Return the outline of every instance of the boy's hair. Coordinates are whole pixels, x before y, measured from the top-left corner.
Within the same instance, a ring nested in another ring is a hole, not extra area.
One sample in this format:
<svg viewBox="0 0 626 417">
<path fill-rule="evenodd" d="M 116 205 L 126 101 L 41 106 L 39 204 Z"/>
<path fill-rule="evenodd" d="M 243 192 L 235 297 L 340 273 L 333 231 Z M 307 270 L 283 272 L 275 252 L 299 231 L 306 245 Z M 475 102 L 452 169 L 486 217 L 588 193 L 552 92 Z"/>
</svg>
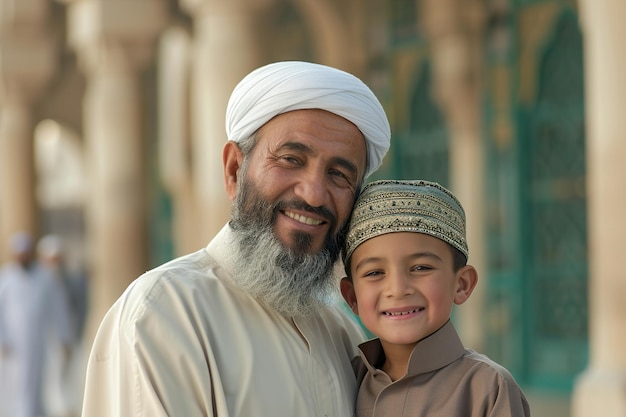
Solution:
<svg viewBox="0 0 626 417">
<path fill-rule="evenodd" d="M 466 264 L 469 253 L 466 238 L 466 222 L 464 209 L 457 198 L 448 190 L 437 183 L 421 180 L 380 180 L 366 185 L 355 203 L 345 244 L 342 251 L 342 257 L 347 273 L 349 273 L 351 255 L 360 244 L 374 237 L 395 232 L 412 232 L 428 234 L 442 240 L 451 246 L 455 272 Z"/>
</svg>

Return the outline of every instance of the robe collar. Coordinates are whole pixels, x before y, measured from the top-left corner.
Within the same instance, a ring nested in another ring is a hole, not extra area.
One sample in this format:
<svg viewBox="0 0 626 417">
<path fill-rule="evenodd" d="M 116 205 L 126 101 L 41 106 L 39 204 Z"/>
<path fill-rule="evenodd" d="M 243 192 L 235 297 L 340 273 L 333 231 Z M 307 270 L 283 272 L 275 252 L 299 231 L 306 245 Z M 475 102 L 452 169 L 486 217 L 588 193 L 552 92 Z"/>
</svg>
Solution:
<svg viewBox="0 0 626 417">
<path fill-rule="evenodd" d="M 418 342 L 411 354 L 406 376 L 411 376 L 435 371 L 444 367 L 464 356 L 465 349 L 452 323 L 449 319 L 447 323 L 434 333 Z M 363 362 L 370 372 L 375 373 L 379 371 L 376 367 L 384 356 L 383 348 L 378 338 L 366 342 L 359 345 L 360 356 Z"/>
</svg>

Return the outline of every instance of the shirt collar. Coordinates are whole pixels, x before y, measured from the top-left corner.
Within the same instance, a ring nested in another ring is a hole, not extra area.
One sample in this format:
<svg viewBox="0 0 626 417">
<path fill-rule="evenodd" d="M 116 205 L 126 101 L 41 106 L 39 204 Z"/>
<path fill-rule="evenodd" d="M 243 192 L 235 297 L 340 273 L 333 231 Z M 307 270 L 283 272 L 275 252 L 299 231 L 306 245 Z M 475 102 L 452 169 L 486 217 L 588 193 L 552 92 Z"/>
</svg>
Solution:
<svg viewBox="0 0 626 417">
<path fill-rule="evenodd" d="M 223 226 L 223 227 L 208 244 L 205 250 L 210 256 L 219 261 L 220 266 L 227 272 L 228 276 L 232 276 L 235 269 L 235 262 L 233 254 L 234 236 L 234 231 L 228 223 Z"/>
<path fill-rule="evenodd" d="M 407 375 L 415 375 L 434 371 L 443 367 L 455 361 L 464 355 L 465 349 L 452 323 L 449 319 L 447 323 L 434 333 L 418 342 L 414 348 L 409 360 Z M 377 372 L 376 365 L 380 365 L 380 360 L 385 356 L 379 339 L 374 339 L 359 345 L 360 355 L 363 362 L 370 372 Z"/>
</svg>

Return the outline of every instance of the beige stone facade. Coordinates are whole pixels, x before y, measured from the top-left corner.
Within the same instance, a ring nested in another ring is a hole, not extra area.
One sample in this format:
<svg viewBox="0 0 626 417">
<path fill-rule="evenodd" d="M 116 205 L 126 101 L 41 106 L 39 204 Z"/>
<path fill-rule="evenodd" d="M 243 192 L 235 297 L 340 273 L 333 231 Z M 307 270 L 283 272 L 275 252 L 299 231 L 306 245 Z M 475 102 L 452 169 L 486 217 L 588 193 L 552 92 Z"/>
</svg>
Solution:
<svg viewBox="0 0 626 417">
<path fill-rule="evenodd" d="M 622 180 L 626 173 L 626 142 L 619 136 L 626 102 L 626 26 L 620 21 L 626 14 L 624 0 L 538 1 L 518 16 L 508 0 L 366 0 L 306 0 L 67 0 L 60 2 L 41 0 L 0 0 L 0 241 L 4 243 L 13 232 L 24 229 L 38 236 L 52 227 L 41 219 L 51 204 L 37 196 L 38 185 L 47 179 L 39 177 L 34 156 L 37 125 L 49 119 L 80 137 L 84 190 L 81 198 L 64 204 L 85 214 L 82 258 L 88 268 L 91 283 L 89 340 L 104 312 L 134 278 L 151 266 L 154 234 L 149 233 L 154 216 L 168 225 L 172 257 L 201 248 L 228 218 L 231 204 L 223 190 L 221 155 L 225 139 L 224 120 L 226 101 L 236 82 L 251 69 L 273 60 L 302 59 L 336 66 L 362 77 L 380 97 L 388 113 L 394 134 L 410 121 L 408 92 L 421 61 L 430 61 L 432 98 L 442 113 L 449 136 L 449 184 L 466 207 L 472 263 L 481 271 L 481 285 L 457 320 L 465 343 L 478 350 L 489 348 L 484 326 L 489 278 L 486 193 L 490 174 L 483 137 L 491 133 L 499 146 L 506 147 L 513 136 L 506 114 L 513 99 L 503 92 L 494 99 L 493 126 L 486 126 L 484 111 L 486 85 L 505 83 L 512 75 L 507 67 L 486 64 L 487 35 L 492 42 L 513 42 L 497 32 L 506 19 L 516 18 L 521 34 L 518 71 L 522 74 L 516 100 L 532 100 L 534 53 L 553 26 L 557 9 L 569 6 L 579 16 L 584 45 L 589 285 L 589 363 L 571 391 L 554 393 L 543 389 L 528 389 L 534 415 L 581 416 L 596 412 L 608 417 L 626 416 L 626 282 L 621 275 L 621 241 L 626 234 Z M 402 26 L 402 20 L 413 21 L 422 43 L 390 42 L 391 33 Z M 167 216 L 150 206 L 157 191 L 168 197 L 170 204 Z M 392 158 L 387 158 L 379 175 L 395 175 Z M 1 244 L 0 258 L 7 259 L 6 246 Z M 387 64 L 394 53 L 394 67 Z"/>
</svg>

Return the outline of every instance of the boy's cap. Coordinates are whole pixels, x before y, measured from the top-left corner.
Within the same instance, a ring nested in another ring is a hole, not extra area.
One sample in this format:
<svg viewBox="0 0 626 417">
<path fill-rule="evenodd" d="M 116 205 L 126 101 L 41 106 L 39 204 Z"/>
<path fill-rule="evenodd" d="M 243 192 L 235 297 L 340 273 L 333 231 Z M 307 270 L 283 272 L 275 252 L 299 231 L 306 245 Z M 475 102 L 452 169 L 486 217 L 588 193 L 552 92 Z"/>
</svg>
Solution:
<svg viewBox="0 0 626 417">
<path fill-rule="evenodd" d="M 427 234 L 445 241 L 463 253 L 467 259 L 469 253 L 466 238 L 466 225 L 465 212 L 457 198 L 448 190 L 437 183 L 421 180 L 380 180 L 366 185 L 357 200 L 351 217 L 349 230 L 343 250 L 343 261 L 347 261 L 358 246 L 373 237 L 396 232 L 414 232 Z"/>
</svg>

